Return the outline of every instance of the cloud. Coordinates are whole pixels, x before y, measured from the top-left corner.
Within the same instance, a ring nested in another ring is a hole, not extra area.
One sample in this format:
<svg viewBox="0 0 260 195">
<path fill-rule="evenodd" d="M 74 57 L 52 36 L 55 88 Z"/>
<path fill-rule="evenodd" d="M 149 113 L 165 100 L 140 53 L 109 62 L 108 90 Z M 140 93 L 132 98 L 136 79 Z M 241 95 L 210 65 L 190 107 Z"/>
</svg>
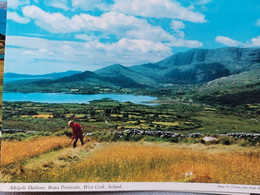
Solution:
<svg viewBox="0 0 260 195">
<path fill-rule="evenodd" d="M 98 15 L 91 15 L 90 12 L 81 12 L 74 15 L 57 12 L 46 11 L 41 8 L 34 5 L 27 5 L 22 8 L 23 17 L 14 12 L 10 12 L 10 19 L 20 23 L 33 22 L 40 28 L 50 33 L 54 33 L 53 38 L 60 35 L 77 39 L 76 41 L 58 41 L 41 38 L 17 36 L 10 36 L 7 47 L 8 55 L 6 59 L 9 67 L 10 62 L 10 69 L 16 67 L 18 58 L 21 65 L 32 72 L 51 72 L 52 66 L 59 67 L 56 71 L 62 71 L 70 69 L 81 70 L 95 70 L 116 63 L 122 64 L 127 66 L 158 61 L 172 55 L 172 47 L 187 47 L 189 48 L 200 47 L 204 44 L 196 40 L 185 40 L 183 30 L 186 26 L 181 20 L 185 20 L 193 22 L 205 22 L 204 16 L 194 12 L 189 8 L 183 8 L 178 3 L 167 0 L 162 0 L 162 7 L 155 10 L 155 17 L 159 18 L 164 17 L 163 13 L 159 14 L 158 10 L 165 11 L 167 2 L 171 6 L 175 6 L 179 9 L 185 10 L 181 19 L 172 19 L 179 16 L 174 15 L 170 16 L 170 26 L 174 32 L 168 32 L 158 23 L 149 23 L 148 19 L 140 16 L 128 14 L 120 10 L 120 12 L 115 9 L 103 12 Z M 92 0 L 88 1 L 80 1 L 74 0 L 70 2 L 74 7 L 70 11 L 75 11 L 75 9 L 84 9 L 88 10 L 103 9 L 102 6 L 109 1 L 95 0 L 96 4 L 91 4 Z M 62 0 L 57 1 L 51 1 L 47 4 L 65 10 L 69 4 Z M 158 1 L 150 0 L 148 8 L 158 5 Z M 194 17 L 193 20 L 188 19 L 188 15 Z M 150 11 L 145 14 L 153 14 L 153 10 Z M 128 2 L 136 3 L 135 1 L 125 0 Z M 139 1 L 142 7 L 144 1 Z M 86 3 L 90 7 L 83 7 Z M 115 5 L 120 2 L 116 1 Z M 147 4 L 148 0 L 144 0 Z M 198 19 L 200 15 L 202 19 Z"/>
<path fill-rule="evenodd" d="M 252 47 L 260 47 L 260 34 L 258 37 L 254 38 L 253 37 L 250 41 L 252 42 L 248 44 L 252 45 L 250 46 Z"/>
<path fill-rule="evenodd" d="M 57 41 L 40 38 L 19 36 L 7 36 L 7 41 L 5 61 L 8 65 L 5 70 L 6 72 L 10 71 L 14 71 L 24 73 L 27 71 L 27 73 L 38 74 L 43 74 L 48 72 L 52 72 L 55 65 L 55 71 L 65 71 L 71 69 L 71 67 L 76 70 L 84 70 L 84 64 L 87 60 L 84 55 L 84 43 L 79 42 L 67 41 Z M 19 66 L 16 65 L 19 61 Z"/>
<path fill-rule="evenodd" d="M 102 38 L 110 34 L 116 36 L 116 39 L 119 40 L 123 38 L 129 39 L 142 40 L 147 40 L 157 42 L 167 42 L 177 46 L 181 47 L 189 45 L 190 46 L 195 45 L 196 47 L 202 45 L 197 42 L 191 41 L 179 40 L 175 37 L 163 29 L 159 26 L 154 26 L 148 23 L 146 20 L 116 12 L 109 12 L 105 13 L 100 16 L 95 16 L 83 13 L 76 15 L 74 15 L 71 19 L 58 12 L 56 13 L 50 13 L 44 11 L 38 7 L 33 5 L 24 7 L 22 11 L 25 16 L 31 19 L 35 20 L 35 24 L 47 31 L 53 33 L 74 33 L 82 31 L 85 31 L 86 33 L 97 32 L 97 30 L 101 34 L 99 38 Z M 177 30 L 184 27 L 183 23 L 175 21 L 173 24 L 174 28 Z M 180 36 L 183 40 L 184 35 L 182 32 L 178 31 L 179 34 L 183 34 Z M 81 37 L 80 38 L 78 34 L 76 38 L 82 39 L 82 34 Z M 83 40 L 87 38 L 85 36 Z"/>
<path fill-rule="evenodd" d="M 215 41 L 224 45 L 229 46 L 239 46 L 244 45 L 244 44 L 238 41 L 232 39 L 228 37 L 222 36 L 217 36 L 215 39 Z"/>
<path fill-rule="evenodd" d="M 15 12 L 8 11 L 7 14 L 7 19 L 12 20 L 18 23 L 25 24 L 30 22 L 30 19 L 26 18 L 21 16 Z"/>
<path fill-rule="evenodd" d="M 8 0 L 8 5 L 7 3 L 8 8 L 15 9 L 16 9 L 20 6 L 26 5 L 30 4 L 30 1 L 28 0 Z"/>
<path fill-rule="evenodd" d="M 71 67 L 76 70 L 95 70 L 116 63 L 122 64 L 127 66 L 159 61 L 171 55 L 171 48 L 159 42 L 155 42 L 147 40 L 136 40 L 123 38 L 113 43 L 102 43 L 97 40 L 85 42 L 63 41 L 57 41 L 40 38 L 15 36 L 8 36 L 7 39 L 8 44 L 6 48 L 7 54 L 5 60 L 8 65 L 5 71 L 16 70 L 24 73 L 25 71 L 37 73 L 53 72 L 52 70 L 53 66 L 57 67 L 57 71 L 63 71 L 71 69 Z M 19 61 L 19 67 L 16 67 L 18 59 Z M 18 68 L 22 66 L 22 69 Z"/>
<path fill-rule="evenodd" d="M 173 38 L 168 32 L 164 31 L 161 27 L 157 26 L 153 26 L 149 24 L 146 20 L 137 18 L 133 16 L 127 16 L 123 14 L 113 12 L 109 12 L 104 14 L 99 17 L 92 16 L 87 14 L 83 14 L 75 16 L 72 19 L 74 24 L 78 25 L 82 30 L 87 29 L 87 31 L 99 31 L 105 33 L 114 34 L 119 38 L 124 37 L 132 39 L 141 39 L 161 41 L 168 41 Z"/>
<path fill-rule="evenodd" d="M 119 13 L 112 12 L 106 13 L 98 17 L 87 14 L 81 13 L 80 15 L 76 15 L 71 18 L 66 17 L 60 13 L 50 13 L 44 11 L 38 7 L 33 5 L 24 7 L 22 11 L 25 16 L 34 20 L 36 25 L 47 31 L 54 33 L 69 33 L 81 31 L 88 31 L 86 32 L 95 31 L 102 31 L 102 33 L 107 33 L 116 34 L 117 36 L 121 36 L 126 35 L 130 38 L 143 38 L 160 40 L 165 41 L 171 39 L 171 35 L 165 31 L 160 27 L 150 25 L 147 21 L 143 19 L 139 19 L 133 16 L 127 16 L 123 14 Z"/>
<path fill-rule="evenodd" d="M 31 6 L 27 6 L 23 8 L 22 9 L 23 15 L 27 17 L 34 20 L 36 25 L 49 32 L 56 33 L 68 33 L 79 30 L 73 23 L 71 20 L 60 13 L 59 12 L 53 13 L 46 12 L 39 8 L 39 7 L 33 5 Z"/>
<path fill-rule="evenodd" d="M 120 12 L 125 14 L 129 14 L 137 16 L 147 17 L 158 18 L 164 18 L 177 19 L 198 23 L 202 23 L 206 22 L 205 17 L 204 15 L 198 12 L 195 12 L 190 9 L 192 8 L 186 8 L 182 6 L 181 5 L 181 4 L 175 1 L 165 0 L 141 0 L 143 1 L 137 0 L 115 0 L 115 4 L 112 9 L 115 11 Z"/>
<path fill-rule="evenodd" d="M 260 34 L 258 37 L 250 39 L 250 41 L 248 41 L 245 43 L 235 40 L 234 40 L 228 37 L 218 36 L 217 36 L 215 40 L 217 40 L 215 41 L 223 44 L 227 46 L 234 46 L 251 47 L 260 47 Z"/>
<path fill-rule="evenodd" d="M 183 22 L 175 20 L 172 20 L 171 24 L 171 28 L 175 31 L 178 37 L 184 38 L 184 32 L 180 31 L 182 30 L 179 30 L 185 28 L 185 24 Z"/>
<path fill-rule="evenodd" d="M 87 41 L 93 41 L 97 39 L 97 37 L 96 36 L 92 36 L 85 34 L 76 34 L 75 37 L 77 39 Z"/>
<path fill-rule="evenodd" d="M 203 43 L 196 40 L 187 40 L 181 39 L 177 39 L 171 42 L 166 44 L 167 45 L 170 47 L 181 47 L 194 48 L 198 48 L 203 46 Z"/>
<path fill-rule="evenodd" d="M 70 10 L 69 9 L 68 4 L 67 6 L 68 1 L 66 0 L 54 0 L 50 1 L 47 1 L 43 2 L 47 4 L 46 5 L 61 9 L 65 10 L 66 11 Z"/>
<path fill-rule="evenodd" d="M 172 50 L 171 49 L 160 42 L 155 42 L 147 40 L 133 39 L 129 39 L 123 38 L 117 42 L 110 44 L 111 43 L 106 43 L 94 42 L 86 43 L 85 47 L 91 49 L 89 48 L 101 49 L 107 51 L 111 51 L 124 54 L 125 52 L 130 53 L 134 53 L 135 56 L 137 53 L 148 54 L 146 53 L 163 52 L 169 52 Z"/>
<path fill-rule="evenodd" d="M 209 3 L 213 1 L 214 0 L 200 0 L 196 3 L 199 5 L 204 5 Z"/>
<path fill-rule="evenodd" d="M 84 0 L 74 0 L 70 2 L 72 3 L 71 4 L 74 9 L 78 9 L 88 11 L 92 11 L 96 9 L 103 10 L 103 11 L 108 10 L 110 9 L 111 5 L 112 4 L 110 4 L 105 0 L 86 0 L 88 1 Z"/>
<path fill-rule="evenodd" d="M 181 29 L 185 28 L 185 24 L 184 23 L 180 21 L 172 20 L 171 24 L 171 28 L 175 30 L 175 31 L 179 31 Z"/>
</svg>

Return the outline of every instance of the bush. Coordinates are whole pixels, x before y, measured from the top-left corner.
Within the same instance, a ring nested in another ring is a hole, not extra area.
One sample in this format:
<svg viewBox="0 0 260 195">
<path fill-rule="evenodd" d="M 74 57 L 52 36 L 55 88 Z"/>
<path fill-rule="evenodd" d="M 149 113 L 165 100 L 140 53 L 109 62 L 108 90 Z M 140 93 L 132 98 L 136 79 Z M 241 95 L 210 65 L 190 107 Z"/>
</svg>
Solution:
<svg viewBox="0 0 260 195">
<path fill-rule="evenodd" d="M 243 139 L 238 141 L 239 145 L 244 147 L 249 146 L 258 146 L 260 143 L 260 137 L 255 137 L 257 138 L 253 138 Z"/>
<path fill-rule="evenodd" d="M 37 136 L 50 136 L 51 134 L 52 133 L 48 132 L 40 131 L 42 132 L 38 132 L 34 135 Z"/>
<path fill-rule="evenodd" d="M 1 137 L 2 140 L 18 140 L 20 141 L 25 139 L 31 136 L 30 134 L 22 133 L 17 133 L 9 134 L 3 133 Z"/>
<path fill-rule="evenodd" d="M 241 140 L 239 143 L 240 146 L 245 147 L 249 145 L 248 141 L 246 140 Z"/>
<path fill-rule="evenodd" d="M 168 139 L 170 142 L 177 143 L 179 142 L 179 138 L 175 137 L 174 138 L 170 138 Z"/>
<path fill-rule="evenodd" d="M 73 136 L 72 135 L 72 131 L 68 130 L 69 129 L 64 129 L 66 130 L 59 131 L 53 134 L 56 136 L 61 136 L 65 135 L 69 137 Z"/>
<path fill-rule="evenodd" d="M 101 133 L 101 134 L 97 136 L 98 141 L 103 142 L 115 141 L 113 139 L 114 137 L 112 133 L 110 132 L 108 133 L 105 132 Z"/>
<path fill-rule="evenodd" d="M 142 135 L 131 135 L 130 137 L 130 141 L 138 141 L 144 138 L 143 137 Z"/>
<path fill-rule="evenodd" d="M 229 137 L 225 136 L 224 137 L 220 137 L 219 140 L 220 143 L 226 145 L 231 145 L 233 143 L 233 139 Z"/>
<path fill-rule="evenodd" d="M 151 136 L 145 136 L 144 139 L 144 141 L 153 142 L 160 142 L 165 141 L 165 139 Z"/>
</svg>

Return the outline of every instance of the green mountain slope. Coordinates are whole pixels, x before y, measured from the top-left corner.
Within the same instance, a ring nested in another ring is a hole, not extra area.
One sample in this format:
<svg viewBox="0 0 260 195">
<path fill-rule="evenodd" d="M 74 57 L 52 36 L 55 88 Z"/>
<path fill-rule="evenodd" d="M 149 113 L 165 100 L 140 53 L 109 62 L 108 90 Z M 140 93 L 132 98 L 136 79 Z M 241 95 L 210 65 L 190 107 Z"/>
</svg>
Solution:
<svg viewBox="0 0 260 195">
<path fill-rule="evenodd" d="M 197 88 L 194 94 L 197 94 L 196 99 L 201 101 L 213 103 L 232 105 L 246 104 L 253 103 L 260 103 L 260 69 L 255 69 L 227 77 L 223 77 L 210 82 L 204 84 Z"/>
<path fill-rule="evenodd" d="M 133 81 L 131 82 L 139 83 L 140 86 L 144 86 L 146 85 L 151 86 L 159 82 L 156 80 L 155 80 L 149 76 L 145 76 L 141 73 L 136 72 L 128 68 L 118 64 L 110 66 L 109 66 L 99 70 L 95 71 L 95 73 L 110 80 L 118 80 L 118 85 L 124 85 L 124 81 L 122 84 L 121 80 L 122 81 L 125 79 L 130 81 L 131 80 Z"/>
<path fill-rule="evenodd" d="M 144 75 L 145 76 L 150 76 L 159 80 L 166 83 L 203 83 L 214 80 L 218 78 L 225 77 L 231 75 L 236 74 L 250 70 L 260 68 L 260 48 L 221 48 L 219 49 L 214 49 L 210 50 L 204 49 L 193 49 L 187 52 L 178 53 L 166 59 L 156 63 L 152 64 L 148 64 L 130 67 L 129 69 Z"/>
</svg>

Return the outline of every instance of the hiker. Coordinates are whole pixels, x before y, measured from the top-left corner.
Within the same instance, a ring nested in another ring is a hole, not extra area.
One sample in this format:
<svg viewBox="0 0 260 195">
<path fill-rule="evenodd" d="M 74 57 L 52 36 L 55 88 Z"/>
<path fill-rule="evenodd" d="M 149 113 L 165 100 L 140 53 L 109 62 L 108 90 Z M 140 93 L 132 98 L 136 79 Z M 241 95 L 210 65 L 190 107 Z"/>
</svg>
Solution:
<svg viewBox="0 0 260 195">
<path fill-rule="evenodd" d="M 74 121 L 69 121 L 68 124 L 72 129 L 72 139 L 74 139 L 73 146 L 73 148 L 75 148 L 77 143 L 78 139 L 80 139 L 81 144 L 84 145 L 83 138 L 83 132 L 81 126 L 77 123 L 72 122 Z"/>
</svg>

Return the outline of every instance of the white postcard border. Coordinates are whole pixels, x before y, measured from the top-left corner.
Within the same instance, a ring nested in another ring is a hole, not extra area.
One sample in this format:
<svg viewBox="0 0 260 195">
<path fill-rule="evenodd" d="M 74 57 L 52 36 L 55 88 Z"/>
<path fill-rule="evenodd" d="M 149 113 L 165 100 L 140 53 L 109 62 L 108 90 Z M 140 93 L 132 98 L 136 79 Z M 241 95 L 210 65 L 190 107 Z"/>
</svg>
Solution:
<svg viewBox="0 0 260 195">
<path fill-rule="evenodd" d="M 207 184 L 203 183 L 184 183 L 162 182 L 116 182 L 112 183 L 0 183 L 0 191 L 5 192 L 104 192 L 143 191 L 174 191 L 178 192 L 211 193 L 222 193 L 243 194 L 260 193 L 260 185 L 250 185 L 228 184 L 219 184 L 211 183 Z"/>
</svg>

